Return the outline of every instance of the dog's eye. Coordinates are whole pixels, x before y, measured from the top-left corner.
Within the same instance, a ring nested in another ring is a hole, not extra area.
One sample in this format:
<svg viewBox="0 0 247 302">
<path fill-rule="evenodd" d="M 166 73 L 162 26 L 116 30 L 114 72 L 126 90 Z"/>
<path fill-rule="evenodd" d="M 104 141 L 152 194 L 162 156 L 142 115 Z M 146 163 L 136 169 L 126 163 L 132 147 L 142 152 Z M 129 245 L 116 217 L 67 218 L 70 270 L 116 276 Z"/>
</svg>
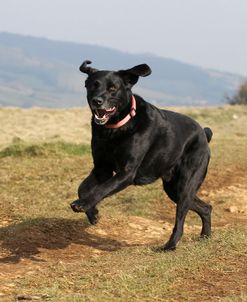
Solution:
<svg viewBox="0 0 247 302">
<path fill-rule="evenodd" d="M 114 92 L 118 89 L 113 85 L 112 85 L 107 89 L 111 92 Z"/>
<path fill-rule="evenodd" d="M 95 81 L 94 84 L 94 89 L 95 89 L 99 88 L 100 84 L 100 82 L 99 81 Z"/>
</svg>

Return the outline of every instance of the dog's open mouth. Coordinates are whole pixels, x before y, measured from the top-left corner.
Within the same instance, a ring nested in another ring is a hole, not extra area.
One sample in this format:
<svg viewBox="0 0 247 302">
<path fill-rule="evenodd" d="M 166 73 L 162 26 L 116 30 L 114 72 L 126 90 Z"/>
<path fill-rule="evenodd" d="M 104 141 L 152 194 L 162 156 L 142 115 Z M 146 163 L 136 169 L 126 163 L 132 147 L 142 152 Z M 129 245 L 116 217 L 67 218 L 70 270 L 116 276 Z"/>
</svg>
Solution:
<svg viewBox="0 0 247 302">
<path fill-rule="evenodd" d="M 95 109 L 93 113 L 94 113 L 94 119 L 95 123 L 99 125 L 103 125 L 107 123 L 107 122 L 110 118 L 116 111 L 116 107 L 115 106 L 108 109 Z"/>
</svg>

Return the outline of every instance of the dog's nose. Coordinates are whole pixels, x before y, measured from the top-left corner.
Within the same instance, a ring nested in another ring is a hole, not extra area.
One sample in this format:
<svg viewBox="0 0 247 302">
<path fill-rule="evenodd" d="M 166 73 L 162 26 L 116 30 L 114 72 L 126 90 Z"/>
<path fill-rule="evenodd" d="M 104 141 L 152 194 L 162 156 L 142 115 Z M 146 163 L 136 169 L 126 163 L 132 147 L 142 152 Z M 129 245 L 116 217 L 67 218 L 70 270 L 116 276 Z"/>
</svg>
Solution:
<svg viewBox="0 0 247 302">
<path fill-rule="evenodd" d="M 97 106 L 98 106 L 102 105 L 104 101 L 102 97 L 96 97 L 92 99 L 93 104 Z"/>
</svg>

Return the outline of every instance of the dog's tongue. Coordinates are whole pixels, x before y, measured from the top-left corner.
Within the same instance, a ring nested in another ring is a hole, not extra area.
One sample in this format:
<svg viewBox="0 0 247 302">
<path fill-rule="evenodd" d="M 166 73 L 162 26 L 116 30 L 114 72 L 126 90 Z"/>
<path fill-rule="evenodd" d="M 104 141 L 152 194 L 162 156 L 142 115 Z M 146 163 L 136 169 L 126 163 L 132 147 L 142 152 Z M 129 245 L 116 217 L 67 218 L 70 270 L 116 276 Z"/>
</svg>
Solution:
<svg viewBox="0 0 247 302">
<path fill-rule="evenodd" d="M 97 108 L 96 113 L 99 118 L 102 118 L 106 115 L 108 115 L 114 112 L 115 111 L 115 107 L 111 107 L 113 108 L 105 109 L 98 109 Z"/>
</svg>

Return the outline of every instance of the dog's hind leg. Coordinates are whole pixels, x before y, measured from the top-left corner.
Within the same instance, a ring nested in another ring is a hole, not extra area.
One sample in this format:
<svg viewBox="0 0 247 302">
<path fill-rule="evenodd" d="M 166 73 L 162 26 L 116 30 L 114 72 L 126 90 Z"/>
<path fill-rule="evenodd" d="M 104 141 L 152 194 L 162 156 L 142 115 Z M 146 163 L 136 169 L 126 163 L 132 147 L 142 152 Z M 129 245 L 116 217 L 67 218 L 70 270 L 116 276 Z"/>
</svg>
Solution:
<svg viewBox="0 0 247 302">
<path fill-rule="evenodd" d="M 212 206 L 208 204 L 207 204 L 196 196 L 193 203 L 191 205 L 190 210 L 191 210 L 197 213 L 200 217 L 202 221 L 202 226 L 201 237 L 206 237 L 206 238 L 211 236 L 211 216 Z"/>
<path fill-rule="evenodd" d="M 203 238 L 207 238 L 211 236 L 211 218 L 212 206 L 206 203 L 198 197 L 196 195 L 193 202 L 191 205 L 190 210 L 191 210 L 197 213 L 200 217 L 202 221 L 202 225 L 201 236 Z M 197 191 L 198 191 L 200 187 L 206 176 L 207 172 L 208 165 L 209 161 L 209 157 L 208 156 L 208 160 L 206 163 L 206 167 L 204 170 L 204 172 L 201 177 L 201 181 L 198 184 Z"/>
<path fill-rule="evenodd" d="M 187 195 L 182 195 L 181 196 L 177 203 L 176 212 L 176 216 L 174 228 L 169 240 L 168 241 L 164 246 L 164 251 L 171 251 L 176 249 L 176 246 L 178 242 L 181 238 L 183 234 L 184 224 L 186 216 L 191 206 L 191 199 L 192 199 L 189 194 Z"/>
<path fill-rule="evenodd" d="M 202 235 L 206 236 L 210 236 L 210 207 L 196 197 L 196 194 L 206 175 L 209 158 L 209 154 L 206 153 L 199 149 L 194 153 L 187 153 L 181 161 L 180 165 L 176 168 L 173 176 L 170 181 L 166 181 L 163 179 L 164 188 L 169 197 L 177 204 L 175 225 L 171 237 L 165 245 L 163 250 L 175 250 L 176 245 L 182 236 L 185 218 L 189 210 L 193 210 L 199 214 L 203 222 Z"/>
</svg>

